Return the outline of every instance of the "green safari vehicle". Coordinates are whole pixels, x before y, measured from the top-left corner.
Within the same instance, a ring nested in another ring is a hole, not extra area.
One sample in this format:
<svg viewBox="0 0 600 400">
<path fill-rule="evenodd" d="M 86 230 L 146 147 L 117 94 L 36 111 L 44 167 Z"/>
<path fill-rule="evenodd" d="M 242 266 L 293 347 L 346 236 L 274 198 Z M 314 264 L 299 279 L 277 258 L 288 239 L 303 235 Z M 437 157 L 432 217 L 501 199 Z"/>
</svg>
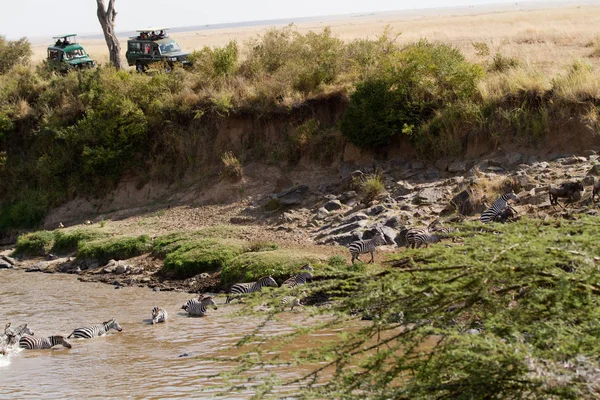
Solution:
<svg viewBox="0 0 600 400">
<path fill-rule="evenodd" d="M 135 66 L 137 72 L 144 72 L 150 63 L 163 62 L 168 73 L 175 63 L 185 67 L 189 65 L 188 57 L 189 53 L 182 51 L 180 47 L 174 39 L 169 38 L 166 32 L 169 28 L 147 28 L 137 30 L 137 36 L 130 37 L 127 44 L 126 58 L 129 66 Z"/>
<path fill-rule="evenodd" d="M 67 34 L 69 35 L 56 36 L 52 38 L 56 41 L 53 45 L 48 46 L 47 62 L 49 67 L 54 70 L 62 72 L 67 72 L 74 69 L 79 69 L 92 68 L 97 66 L 96 61 L 92 60 L 81 45 L 76 42 L 76 34 Z"/>
</svg>

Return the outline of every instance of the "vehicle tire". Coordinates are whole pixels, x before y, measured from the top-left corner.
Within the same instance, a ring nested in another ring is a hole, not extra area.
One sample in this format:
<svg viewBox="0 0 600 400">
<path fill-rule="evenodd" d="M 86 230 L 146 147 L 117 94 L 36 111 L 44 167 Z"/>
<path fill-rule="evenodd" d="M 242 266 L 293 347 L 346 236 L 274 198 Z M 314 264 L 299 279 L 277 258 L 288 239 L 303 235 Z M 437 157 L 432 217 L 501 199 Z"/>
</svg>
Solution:
<svg viewBox="0 0 600 400">
<path fill-rule="evenodd" d="M 136 72 L 140 73 L 144 72 L 144 67 L 141 62 L 137 62 L 136 65 Z"/>
</svg>

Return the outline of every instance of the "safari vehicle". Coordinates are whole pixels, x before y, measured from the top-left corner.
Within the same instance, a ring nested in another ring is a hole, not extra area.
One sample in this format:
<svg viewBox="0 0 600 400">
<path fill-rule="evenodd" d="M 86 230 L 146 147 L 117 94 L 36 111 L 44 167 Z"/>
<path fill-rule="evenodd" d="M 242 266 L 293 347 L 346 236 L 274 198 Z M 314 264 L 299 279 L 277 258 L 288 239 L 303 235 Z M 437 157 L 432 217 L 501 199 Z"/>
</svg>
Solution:
<svg viewBox="0 0 600 400">
<path fill-rule="evenodd" d="M 127 45 L 126 58 L 129 66 L 135 66 L 137 72 L 142 72 L 146 70 L 149 64 L 160 62 L 164 63 L 167 72 L 171 70 L 174 64 L 179 64 L 186 67 L 189 63 L 187 59 L 189 53 L 183 52 L 175 40 L 168 37 L 167 32 L 168 28 L 147 28 L 137 30 L 138 35 L 129 38 Z"/>
<path fill-rule="evenodd" d="M 82 46 L 76 42 L 76 34 L 67 34 L 69 35 L 56 36 L 52 38 L 56 41 L 53 45 L 48 46 L 47 53 L 47 62 L 50 69 L 62 72 L 68 72 L 69 70 L 78 69 L 91 68 L 96 67 L 97 63 L 90 58 Z"/>
</svg>

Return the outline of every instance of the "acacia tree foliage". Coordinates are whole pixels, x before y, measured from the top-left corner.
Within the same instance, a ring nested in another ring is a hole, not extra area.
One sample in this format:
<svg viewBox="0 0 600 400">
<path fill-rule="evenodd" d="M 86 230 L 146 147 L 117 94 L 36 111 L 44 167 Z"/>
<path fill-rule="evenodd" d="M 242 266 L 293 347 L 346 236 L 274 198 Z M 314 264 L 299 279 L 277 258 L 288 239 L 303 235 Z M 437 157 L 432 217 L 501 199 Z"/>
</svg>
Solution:
<svg viewBox="0 0 600 400">
<path fill-rule="evenodd" d="M 350 96 L 350 103 L 341 124 L 341 130 L 349 141 L 358 146 L 367 147 L 376 147 L 388 144 L 393 137 L 402 133 L 413 134 L 439 111 L 449 107 L 458 102 L 468 101 L 474 97 L 477 83 L 483 72 L 479 66 L 467 62 L 459 50 L 445 44 L 433 44 L 423 40 L 392 54 L 381 66 L 378 74 L 373 74 L 367 79 L 356 86 L 356 91 Z"/>
<path fill-rule="evenodd" d="M 6 40 L 5 36 L 0 36 L 0 74 L 3 74 L 9 71 L 14 65 L 26 64 L 29 62 L 32 52 L 30 43 L 27 38 L 23 38 L 13 41 Z"/>
<path fill-rule="evenodd" d="M 318 282 L 309 287 L 313 297 L 330 296 L 334 308 L 314 312 L 336 316 L 310 329 L 306 321 L 291 334 L 273 336 L 260 328 L 240 342 L 247 350 L 242 356 L 223 359 L 228 363 L 237 362 L 238 368 L 231 373 L 232 388 L 250 389 L 263 396 L 284 393 L 292 387 L 296 398 L 385 399 L 520 399 L 596 398 L 600 392 L 600 318 L 600 274 L 596 243 L 600 237 L 599 217 L 583 217 L 573 221 L 555 221 L 523 220 L 512 225 L 483 227 L 478 223 L 460 227 L 464 245 L 448 248 L 442 244 L 425 249 L 410 250 L 394 255 L 389 266 L 368 272 L 353 272 L 342 267 L 317 269 Z M 319 333 L 322 328 L 345 330 L 338 340 L 322 343 L 314 342 L 319 336 L 307 339 L 309 332 Z M 292 366 L 303 375 L 295 378 L 282 378 L 277 371 Z M 306 345 L 292 357 L 286 356 L 286 346 L 293 341 Z M 372 321 L 359 325 L 356 319 L 366 315 Z M 260 369 L 275 371 L 269 374 L 256 372 Z"/>
</svg>

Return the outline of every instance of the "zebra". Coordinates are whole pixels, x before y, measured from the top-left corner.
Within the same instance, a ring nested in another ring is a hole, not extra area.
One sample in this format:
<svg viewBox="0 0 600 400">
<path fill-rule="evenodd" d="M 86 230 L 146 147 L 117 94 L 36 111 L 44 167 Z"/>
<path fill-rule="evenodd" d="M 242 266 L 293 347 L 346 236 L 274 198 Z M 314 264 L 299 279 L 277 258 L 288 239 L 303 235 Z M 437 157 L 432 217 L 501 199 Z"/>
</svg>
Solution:
<svg viewBox="0 0 600 400">
<path fill-rule="evenodd" d="M 190 315 L 197 316 L 204 316 L 209 306 L 213 306 L 216 311 L 217 306 L 212 297 L 208 296 L 204 297 L 203 296 L 198 299 L 191 299 L 180 308 L 183 309 Z"/>
<path fill-rule="evenodd" d="M 286 305 L 287 307 L 289 303 L 291 303 L 291 307 L 290 311 L 292 311 L 294 307 L 303 307 L 302 303 L 301 305 L 301 300 L 306 297 L 307 297 L 307 295 L 306 291 L 302 291 L 300 295 L 296 296 L 286 296 L 281 299 L 281 306 L 285 309 Z"/>
<path fill-rule="evenodd" d="M 19 347 L 26 349 L 49 349 L 57 345 L 61 345 L 67 348 L 73 347 L 67 342 L 63 336 L 52 336 L 45 338 L 41 338 L 28 335 L 25 335 L 19 339 Z"/>
<path fill-rule="evenodd" d="M 378 231 L 371 239 L 365 240 L 359 240 L 351 243 L 348 248 L 352 257 L 352 264 L 354 264 L 355 260 L 362 261 L 358 258 L 360 254 L 370 253 L 371 259 L 368 263 L 374 262 L 374 253 L 376 249 L 377 245 L 382 245 L 386 244 L 385 238 L 382 233 Z"/>
<path fill-rule="evenodd" d="M 278 286 L 274 279 L 270 276 L 264 277 L 255 282 L 243 283 L 238 283 L 233 285 L 230 291 L 226 300 L 226 304 L 230 303 L 234 299 L 238 298 L 245 294 L 261 291 L 262 287 L 268 286 L 271 287 L 278 287 Z"/>
<path fill-rule="evenodd" d="M 32 330 L 26 325 L 28 324 L 23 324 L 15 328 L 10 328 L 10 322 L 6 325 L 5 330 L 6 342 L 8 346 L 13 345 L 19 342 L 20 338 L 25 335 L 33 336 L 34 334 Z"/>
<path fill-rule="evenodd" d="M 314 268 L 309 264 L 306 264 L 299 269 L 304 270 L 311 272 L 314 272 Z"/>
<path fill-rule="evenodd" d="M 283 284 L 291 288 L 296 287 L 294 286 L 302 285 L 306 284 L 307 280 L 313 278 L 313 276 L 311 272 L 303 272 L 299 274 L 294 276 L 293 276 L 286 280 Z"/>
<path fill-rule="evenodd" d="M 503 194 L 484 212 L 481 214 L 480 221 L 485 224 L 494 221 L 497 215 L 501 213 L 508 205 L 509 200 L 519 201 L 517 195 L 513 192 Z"/>
<path fill-rule="evenodd" d="M 167 311 L 165 309 L 158 307 L 154 307 L 152 310 L 152 324 L 158 324 L 156 323 L 166 322 L 168 315 Z"/>
<path fill-rule="evenodd" d="M 67 338 L 71 338 L 72 336 L 75 338 L 91 338 L 105 335 L 110 329 L 114 329 L 121 333 L 122 329 L 121 326 L 116 322 L 115 317 L 110 320 L 90 327 L 78 328 L 73 331 Z"/>
<path fill-rule="evenodd" d="M 502 211 L 495 216 L 493 222 L 499 222 L 501 223 L 512 222 L 515 217 L 515 214 L 517 214 L 517 211 L 512 207 L 508 205 Z"/>
</svg>

